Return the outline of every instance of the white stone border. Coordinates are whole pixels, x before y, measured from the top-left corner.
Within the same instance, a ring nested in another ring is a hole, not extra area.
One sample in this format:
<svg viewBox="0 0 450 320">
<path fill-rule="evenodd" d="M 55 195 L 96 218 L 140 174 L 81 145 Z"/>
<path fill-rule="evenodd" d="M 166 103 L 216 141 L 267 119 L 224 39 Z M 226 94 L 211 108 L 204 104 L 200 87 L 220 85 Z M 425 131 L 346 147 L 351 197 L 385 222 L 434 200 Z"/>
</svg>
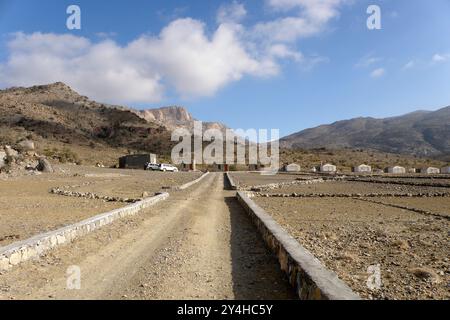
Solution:
<svg viewBox="0 0 450 320">
<path fill-rule="evenodd" d="M 300 299 L 309 300 L 360 300 L 361 298 L 344 282 L 338 278 L 337 274 L 328 269 L 312 254 L 306 249 L 283 228 L 266 212 L 247 196 L 245 192 L 237 192 L 237 196 L 238 200 L 250 216 L 267 245 L 277 257 L 279 261 L 281 269 L 287 274 L 289 281 L 294 288 Z"/>
<path fill-rule="evenodd" d="M 226 172 L 226 176 L 230 185 L 231 190 L 237 190 L 237 187 L 230 173 L 228 172 Z"/>
<path fill-rule="evenodd" d="M 52 231 L 34 236 L 26 240 L 13 243 L 4 247 L 0 247 L 0 271 L 5 271 L 20 263 L 40 256 L 44 253 L 58 246 L 72 241 L 116 220 L 126 216 L 134 215 L 142 210 L 168 198 L 169 193 L 162 193 L 155 196 L 144 199 L 140 201 L 115 210 L 100 214 L 77 223 Z"/>
<path fill-rule="evenodd" d="M 201 176 L 195 180 L 192 181 L 182 185 L 176 188 L 176 189 L 180 190 L 184 190 L 195 184 L 199 182 L 206 177 L 209 173 L 208 171 Z"/>
</svg>

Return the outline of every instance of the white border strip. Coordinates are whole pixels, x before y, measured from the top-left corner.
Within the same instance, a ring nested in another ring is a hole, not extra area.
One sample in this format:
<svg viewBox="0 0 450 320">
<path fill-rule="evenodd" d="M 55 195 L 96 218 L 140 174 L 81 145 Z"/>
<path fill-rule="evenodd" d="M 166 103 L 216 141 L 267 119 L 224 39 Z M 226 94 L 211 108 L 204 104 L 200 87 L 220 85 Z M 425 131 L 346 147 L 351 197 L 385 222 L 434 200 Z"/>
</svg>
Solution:
<svg viewBox="0 0 450 320">
<path fill-rule="evenodd" d="M 201 176 L 195 180 L 192 181 L 178 187 L 176 189 L 180 190 L 184 190 L 195 184 L 199 182 L 206 177 L 209 173 L 208 171 Z"/>
<path fill-rule="evenodd" d="M 169 193 L 162 193 L 155 196 L 144 199 L 140 201 L 115 210 L 100 214 L 77 223 L 52 231 L 38 235 L 22 241 L 16 242 L 4 247 L 0 247 L 0 271 L 7 270 L 16 265 L 23 262 L 40 256 L 44 253 L 58 246 L 72 241 L 116 220 L 126 216 L 134 215 L 142 210 L 168 198 Z"/>
</svg>

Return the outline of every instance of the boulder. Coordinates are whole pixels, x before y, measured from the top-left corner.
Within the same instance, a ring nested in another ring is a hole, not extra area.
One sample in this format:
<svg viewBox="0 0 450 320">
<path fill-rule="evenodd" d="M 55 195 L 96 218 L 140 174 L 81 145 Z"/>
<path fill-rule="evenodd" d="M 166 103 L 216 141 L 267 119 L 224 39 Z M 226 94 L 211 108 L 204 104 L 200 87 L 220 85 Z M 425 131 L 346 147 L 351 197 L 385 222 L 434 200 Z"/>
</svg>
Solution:
<svg viewBox="0 0 450 320">
<path fill-rule="evenodd" d="M 52 166 L 48 160 L 44 158 L 40 158 L 37 165 L 36 170 L 44 172 L 50 172 L 48 173 L 54 172 Z"/>
<path fill-rule="evenodd" d="M 9 157 L 15 159 L 17 158 L 19 154 L 18 151 L 15 150 L 9 146 L 5 146 L 5 149 L 4 147 L 7 157 Z"/>
<path fill-rule="evenodd" d="M 18 143 L 18 149 L 23 152 L 35 151 L 35 146 L 33 141 L 29 140 L 24 140 Z"/>
</svg>

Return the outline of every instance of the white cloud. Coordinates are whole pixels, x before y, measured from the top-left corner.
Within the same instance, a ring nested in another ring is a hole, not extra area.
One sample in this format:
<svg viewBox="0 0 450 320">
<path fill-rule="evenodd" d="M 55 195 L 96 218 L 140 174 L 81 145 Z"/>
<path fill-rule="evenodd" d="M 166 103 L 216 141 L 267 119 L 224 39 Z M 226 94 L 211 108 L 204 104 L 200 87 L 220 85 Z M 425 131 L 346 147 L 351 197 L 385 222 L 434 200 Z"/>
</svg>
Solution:
<svg viewBox="0 0 450 320">
<path fill-rule="evenodd" d="M 251 56 L 239 38 L 240 29 L 234 26 L 226 24 L 220 25 L 212 35 L 208 37 L 203 23 L 192 19 L 179 19 L 168 25 L 157 37 L 143 36 L 123 47 L 111 40 L 105 40 L 95 43 L 83 38 L 70 35 L 62 35 L 35 33 L 28 35 L 22 33 L 16 34 L 9 43 L 10 56 L 7 62 L 3 65 L 1 78 L 4 86 L 19 85 L 30 85 L 60 81 L 65 82 L 84 94 L 96 99 L 108 102 L 156 102 L 162 99 L 164 92 L 164 84 L 173 86 L 179 94 L 186 97 L 207 96 L 214 94 L 218 90 L 231 82 L 240 80 L 245 74 L 260 77 L 273 76 L 280 71 L 276 60 L 280 58 L 296 58 L 295 54 L 288 51 L 275 53 L 271 52 L 261 52 L 257 55 Z"/>
<path fill-rule="evenodd" d="M 121 45 L 110 39 L 108 34 L 100 34 L 97 42 L 85 38 L 72 35 L 35 32 L 31 34 L 18 33 L 14 34 L 8 44 L 8 59 L 0 64 L 0 86 L 27 86 L 36 84 L 63 81 L 81 93 L 97 100 L 114 103 L 147 103 L 160 101 L 169 87 L 184 97 L 210 96 L 231 82 L 239 81 L 243 76 L 270 77 L 280 73 L 280 60 L 290 60 L 307 65 L 314 65 L 324 61 L 321 57 L 306 58 L 295 48 L 295 41 L 300 38 L 314 35 L 323 30 L 329 20 L 338 15 L 338 7 L 346 0 L 267 0 L 270 8 L 278 12 L 287 12 L 295 9 L 295 14 L 246 27 L 239 23 L 248 13 L 241 3 L 235 1 L 218 9 L 217 18 L 218 26 L 213 30 L 209 30 L 201 21 L 188 18 L 176 19 L 170 23 L 157 35 L 143 35 L 129 43 Z"/>
<path fill-rule="evenodd" d="M 235 23 L 241 21 L 247 14 L 247 12 L 243 4 L 236 2 L 238 1 L 233 1 L 233 2 L 229 4 L 223 5 L 219 8 L 217 15 L 217 20 L 219 24 L 233 22 L 231 23 Z"/>
<path fill-rule="evenodd" d="M 252 35 L 268 42 L 294 42 L 299 39 L 312 36 L 323 31 L 329 21 L 339 15 L 339 7 L 348 0 L 267 0 L 269 7 L 277 11 L 291 13 L 290 15 L 272 20 L 272 21 L 257 23 L 252 30 Z"/>
<path fill-rule="evenodd" d="M 410 69 L 416 66 L 416 61 L 412 60 L 411 60 L 403 66 L 403 69 L 408 70 L 406 69 Z"/>
<path fill-rule="evenodd" d="M 379 78 L 383 76 L 384 74 L 385 76 L 386 70 L 383 68 L 380 68 L 373 70 L 370 75 L 373 78 Z"/>
<path fill-rule="evenodd" d="M 154 66 L 177 90 L 180 94 L 190 96 L 200 96 L 213 94 L 227 83 L 241 79 L 246 74 L 261 76 L 268 76 L 276 74 L 278 70 L 261 59 L 256 59 L 249 54 L 239 39 L 239 29 L 227 24 L 220 25 L 210 39 L 205 35 L 205 25 L 196 20 L 188 19 L 182 19 L 173 22 L 163 30 L 158 37 L 142 37 L 130 44 L 129 48 L 143 64 Z"/>
<path fill-rule="evenodd" d="M 361 58 L 355 65 L 355 66 L 359 68 L 363 68 L 368 67 L 379 62 L 383 60 L 382 58 L 375 56 L 371 54 L 368 54 Z"/>
<path fill-rule="evenodd" d="M 61 81 L 65 82 L 82 93 L 94 98 L 107 102 L 156 102 L 162 98 L 162 88 L 159 82 L 159 75 L 154 72 L 144 72 L 137 61 L 130 58 L 130 53 L 127 48 L 122 48 L 112 41 L 106 40 L 95 44 L 84 38 L 71 35 L 63 35 L 36 33 L 28 35 L 18 32 L 9 43 L 10 56 L 7 62 L 3 65 L 0 84 L 4 86 L 19 85 L 24 86 Z"/>
<path fill-rule="evenodd" d="M 445 62 L 449 60 L 450 60 L 450 54 L 442 54 L 436 53 L 438 54 L 433 55 L 432 60 L 432 62 L 436 63 Z"/>
<path fill-rule="evenodd" d="M 277 44 L 270 46 L 269 51 L 270 56 L 278 58 L 290 58 L 298 62 L 302 60 L 303 56 L 301 52 L 295 51 L 291 49 L 287 46 L 283 44 Z"/>
</svg>

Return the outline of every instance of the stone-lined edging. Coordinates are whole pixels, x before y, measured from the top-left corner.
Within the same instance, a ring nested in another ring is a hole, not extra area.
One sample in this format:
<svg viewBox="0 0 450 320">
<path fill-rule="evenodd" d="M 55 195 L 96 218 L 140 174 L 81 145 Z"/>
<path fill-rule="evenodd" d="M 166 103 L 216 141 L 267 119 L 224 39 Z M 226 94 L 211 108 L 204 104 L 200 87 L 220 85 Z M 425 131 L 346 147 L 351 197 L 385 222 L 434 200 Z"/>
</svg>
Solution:
<svg viewBox="0 0 450 320">
<path fill-rule="evenodd" d="M 450 188 L 450 184 L 446 183 L 421 182 L 401 181 L 392 180 L 388 181 L 382 181 L 384 180 L 365 178 L 367 179 L 359 178 L 347 178 L 344 180 L 352 182 L 363 182 L 370 183 L 385 184 L 406 185 L 410 186 L 429 187 Z"/>
<path fill-rule="evenodd" d="M 296 193 L 271 193 L 273 194 L 257 192 L 252 194 L 256 196 L 262 197 L 287 198 L 344 198 L 387 198 L 391 197 L 394 198 L 422 198 L 445 197 L 450 197 L 450 192 L 417 193 L 370 193 L 366 194 L 356 193 L 313 193 L 308 194 Z"/>
<path fill-rule="evenodd" d="M 108 202 L 134 203 L 138 202 L 142 200 L 142 198 L 138 199 L 130 198 L 125 198 L 109 196 L 102 196 L 92 192 L 81 192 L 66 190 L 56 187 L 57 188 L 53 188 L 48 191 L 52 194 L 53 194 L 70 197 L 74 197 L 90 199 L 95 199 L 102 200 Z"/>
<path fill-rule="evenodd" d="M 244 192 L 237 192 L 237 196 L 238 200 L 250 216 L 267 245 L 277 256 L 282 270 L 287 274 L 290 283 L 294 288 L 300 299 L 305 300 L 360 300 L 361 298 L 355 293 L 333 272 L 327 269 L 322 263 L 300 244 L 268 214 L 248 197 Z"/>
<path fill-rule="evenodd" d="M 175 188 L 178 190 L 184 190 L 195 184 L 199 182 L 206 177 L 209 173 L 210 172 L 205 172 L 204 174 L 195 180 L 192 181 L 182 185 L 178 187 Z"/>
<path fill-rule="evenodd" d="M 396 204 L 388 203 L 365 198 L 352 198 L 358 200 L 372 203 L 381 205 L 410 211 L 421 214 L 428 215 L 449 220 L 450 220 L 450 216 L 446 214 L 442 213 L 433 212 L 425 210 L 412 207 L 404 206 Z"/>
<path fill-rule="evenodd" d="M 52 231 L 38 235 L 23 241 L 16 242 L 4 247 L 0 247 L 0 271 L 7 270 L 20 263 L 40 256 L 44 253 L 58 246 L 72 241 L 116 220 L 123 217 L 137 214 L 138 212 L 163 200 L 169 197 L 169 193 L 162 193 L 157 195 L 112 211 L 106 212 L 71 225 Z"/>
<path fill-rule="evenodd" d="M 323 183 L 329 180 L 325 180 L 321 178 L 317 179 L 313 179 L 305 180 L 304 179 L 291 181 L 287 182 L 272 183 L 263 185 L 249 186 L 239 187 L 238 190 L 249 191 L 257 192 L 266 191 L 283 188 L 283 187 L 301 185 L 308 185 L 312 184 Z"/>
<path fill-rule="evenodd" d="M 227 180 L 228 178 L 228 180 L 231 190 L 237 190 L 237 187 L 230 173 L 228 172 L 225 173 Z"/>
</svg>

